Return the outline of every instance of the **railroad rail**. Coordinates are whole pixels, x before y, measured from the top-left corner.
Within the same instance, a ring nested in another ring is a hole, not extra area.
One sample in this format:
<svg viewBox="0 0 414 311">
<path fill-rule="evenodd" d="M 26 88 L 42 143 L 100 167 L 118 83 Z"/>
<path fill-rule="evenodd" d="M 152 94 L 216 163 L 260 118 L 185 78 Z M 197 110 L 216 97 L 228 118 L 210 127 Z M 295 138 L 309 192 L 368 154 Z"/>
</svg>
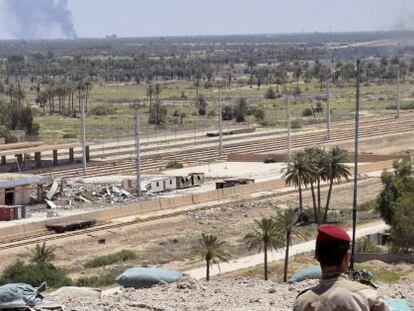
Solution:
<svg viewBox="0 0 414 311">
<path fill-rule="evenodd" d="M 178 149 L 175 151 L 161 151 L 158 153 L 147 154 L 143 153 L 141 167 L 143 171 L 153 171 L 164 167 L 170 161 L 177 160 L 188 165 L 193 165 L 208 162 L 214 160 L 225 160 L 227 156 L 232 153 L 267 153 L 285 150 L 287 145 L 287 136 L 279 136 L 271 138 L 264 137 L 228 143 L 224 144 L 223 155 L 219 156 L 218 149 L 216 145 L 197 146 L 192 149 Z M 398 119 L 392 118 L 383 118 L 361 122 L 360 138 L 367 138 L 404 133 L 414 131 L 414 115 L 412 114 Z M 354 131 L 352 124 L 333 130 L 332 138 L 328 143 L 325 130 L 321 130 L 305 133 L 300 133 L 292 135 L 292 148 L 304 147 L 351 140 L 354 136 Z M 101 176 L 115 174 L 125 174 L 134 172 L 135 168 L 135 160 L 129 159 L 128 160 L 112 161 L 101 161 L 91 162 L 88 167 L 86 177 Z M 43 171 L 31 171 L 34 173 L 42 173 L 49 176 L 51 170 L 54 176 L 59 177 L 68 178 L 82 175 L 82 169 L 79 164 L 63 167 L 53 168 L 46 173 Z"/>
</svg>

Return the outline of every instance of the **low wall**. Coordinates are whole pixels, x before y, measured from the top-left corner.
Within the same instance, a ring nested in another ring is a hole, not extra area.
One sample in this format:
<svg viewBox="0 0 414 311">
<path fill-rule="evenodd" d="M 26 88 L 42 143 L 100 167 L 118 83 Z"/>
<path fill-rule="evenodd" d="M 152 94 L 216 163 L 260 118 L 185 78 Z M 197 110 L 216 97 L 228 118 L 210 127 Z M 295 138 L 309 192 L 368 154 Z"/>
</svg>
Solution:
<svg viewBox="0 0 414 311">
<path fill-rule="evenodd" d="M 244 154 L 232 153 L 234 154 L 229 154 L 227 160 L 230 162 L 263 162 L 267 158 L 273 158 L 277 162 L 287 162 L 287 154 Z M 406 155 L 387 155 L 367 154 L 361 153 L 363 154 L 359 154 L 359 162 L 381 162 L 385 161 L 401 159 L 410 160 L 410 156 Z M 349 161 L 353 163 L 353 154 L 349 154 Z"/>
<path fill-rule="evenodd" d="M 414 255 L 394 254 L 387 254 L 365 253 L 356 253 L 355 256 L 355 261 L 359 263 L 368 261 L 377 260 L 381 261 L 385 263 L 393 264 L 402 263 L 407 263 L 414 264 Z"/>
<path fill-rule="evenodd" d="M 285 154 L 240 154 L 234 153 L 228 155 L 227 160 L 229 162 L 263 162 L 267 158 L 271 158 L 275 160 L 275 162 L 286 162 L 287 160 L 287 155 Z"/>
</svg>

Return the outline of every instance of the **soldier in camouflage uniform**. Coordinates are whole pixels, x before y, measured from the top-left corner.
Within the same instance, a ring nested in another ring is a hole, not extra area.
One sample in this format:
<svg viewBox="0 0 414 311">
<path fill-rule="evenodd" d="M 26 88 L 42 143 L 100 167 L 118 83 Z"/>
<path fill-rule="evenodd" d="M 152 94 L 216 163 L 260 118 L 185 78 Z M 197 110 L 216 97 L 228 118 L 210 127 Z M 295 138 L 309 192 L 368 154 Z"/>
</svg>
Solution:
<svg viewBox="0 0 414 311">
<path fill-rule="evenodd" d="M 346 274 L 349 266 L 350 256 L 350 244 L 351 240 L 348 234 L 338 226 L 330 225 L 319 227 L 316 245 L 315 256 L 322 268 L 322 278 L 316 287 L 306 290 L 299 294 L 294 307 L 294 311 L 389 311 L 382 296 L 372 287 L 350 280 Z"/>
</svg>

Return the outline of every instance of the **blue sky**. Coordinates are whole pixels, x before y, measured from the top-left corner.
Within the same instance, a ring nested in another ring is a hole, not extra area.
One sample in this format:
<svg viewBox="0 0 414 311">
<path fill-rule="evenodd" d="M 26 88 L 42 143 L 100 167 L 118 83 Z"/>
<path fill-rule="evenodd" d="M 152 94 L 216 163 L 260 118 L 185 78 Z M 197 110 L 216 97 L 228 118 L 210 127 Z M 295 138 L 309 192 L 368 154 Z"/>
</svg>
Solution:
<svg viewBox="0 0 414 311">
<path fill-rule="evenodd" d="M 321 31 L 319 32 L 336 31 L 388 30 L 394 28 L 401 19 L 405 20 L 406 24 L 414 24 L 414 0 L 209 0 L 205 1 L 193 0 L 67 0 L 69 8 L 72 11 L 74 26 L 79 37 L 102 37 L 109 34 L 116 34 L 122 37 L 147 36 L 226 34 L 306 32 Z M 2 38 L 9 36 L 6 28 L 2 25 L 0 32 Z M 17 1 L 31 1 L 29 0 L 13 0 Z"/>
</svg>

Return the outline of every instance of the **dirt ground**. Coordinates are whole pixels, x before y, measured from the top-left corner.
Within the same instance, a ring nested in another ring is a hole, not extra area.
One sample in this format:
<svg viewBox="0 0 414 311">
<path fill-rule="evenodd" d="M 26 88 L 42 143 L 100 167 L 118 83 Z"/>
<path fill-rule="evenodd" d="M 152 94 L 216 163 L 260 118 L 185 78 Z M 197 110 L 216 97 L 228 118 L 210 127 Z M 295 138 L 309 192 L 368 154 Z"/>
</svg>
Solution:
<svg viewBox="0 0 414 311">
<path fill-rule="evenodd" d="M 97 274 L 108 268 L 122 269 L 135 265 L 141 265 L 162 266 L 175 269 L 185 270 L 199 264 L 202 260 L 195 252 L 202 232 L 212 233 L 218 236 L 229 244 L 229 252 L 235 257 L 243 256 L 249 254 L 242 237 L 249 231 L 254 219 L 264 216 L 274 215 L 277 208 L 284 205 L 297 206 L 297 192 L 264 199 L 246 200 L 242 202 L 230 203 L 207 210 L 188 213 L 187 215 L 128 226 L 93 235 L 84 236 L 81 240 L 79 237 L 48 243 L 56 247 L 56 264 L 69 270 L 72 277 Z M 123 264 L 105 268 L 87 269 L 83 267 L 86 261 L 93 259 L 99 256 L 116 252 L 124 249 L 134 250 L 139 258 Z M 352 203 L 352 184 L 341 184 L 334 188 L 331 207 L 337 209 L 348 209 Z M 359 199 L 361 203 L 375 198 L 381 187 L 378 177 L 361 181 Z M 0 256 L 3 266 L 17 258 L 28 259 L 29 249 L 0 252 Z M 305 207 L 312 207 L 311 195 L 309 191 L 305 191 L 304 197 Z M 105 238 L 107 242 L 103 245 L 98 243 L 99 238 Z M 323 189 L 322 203 L 324 202 L 327 188 Z"/>
</svg>

